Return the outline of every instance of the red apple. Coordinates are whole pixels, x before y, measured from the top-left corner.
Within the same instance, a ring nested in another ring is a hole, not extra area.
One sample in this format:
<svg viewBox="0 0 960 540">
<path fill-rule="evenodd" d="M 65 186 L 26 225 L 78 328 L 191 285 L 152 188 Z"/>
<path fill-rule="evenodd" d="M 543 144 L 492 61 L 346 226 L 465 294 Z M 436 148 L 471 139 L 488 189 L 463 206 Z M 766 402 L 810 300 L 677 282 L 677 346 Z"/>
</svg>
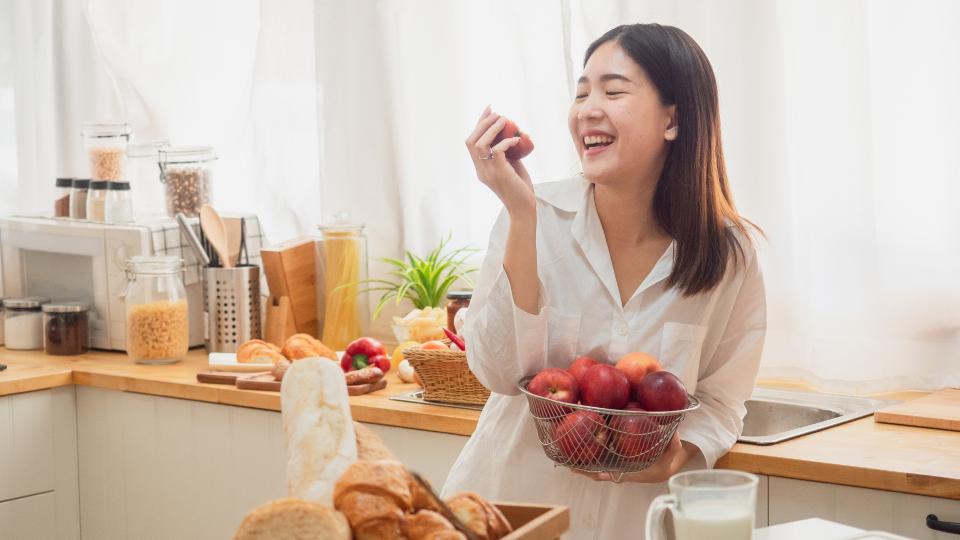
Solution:
<svg viewBox="0 0 960 540">
<path fill-rule="evenodd" d="M 629 401 L 630 385 L 625 375 L 611 365 L 603 364 L 598 364 L 587 369 L 583 376 L 580 392 L 581 401 L 585 405 L 602 408 L 615 409 L 623 409 Z"/>
<path fill-rule="evenodd" d="M 675 411 L 684 409 L 687 405 L 687 391 L 682 381 L 670 372 L 664 371 L 659 371 L 647 375 L 641 382 L 637 390 L 636 400 L 645 411 Z"/>
<path fill-rule="evenodd" d="M 572 374 L 565 370 L 557 368 L 548 368 L 541 371 L 528 383 L 527 390 L 536 395 L 558 401 L 576 404 L 579 398 L 578 383 L 576 379 Z"/>
<path fill-rule="evenodd" d="M 625 410 L 640 410 L 640 411 L 644 410 L 638 403 L 634 401 L 630 401 L 624 409 Z"/>
<path fill-rule="evenodd" d="M 628 415 L 619 415 L 611 418 L 608 424 L 609 430 L 610 450 L 623 458 L 632 459 L 645 458 L 647 453 L 655 446 L 659 439 L 660 428 L 658 424 L 650 418 L 644 416 Z"/>
<path fill-rule="evenodd" d="M 606 444 L 608 437 L 608 431 L 602 416 L 592 411 L 574 411 L 565 417 L 556 427 L 553 432 L 554 440 L 563 456 L 580 466 L 599 462 L 606 453 Z"/>
<path fill-rule="evenodd" d="M 587 356 L 582 356 L 575 359 L 571 365 L 567 369 L 577 380 L 578 384 L 582 385 L 582 377 L 587 369 L 598 363 L 596 360 Z"/>
<path fill-rule="evenodd" d="M 632 352 L 622 357 L 616 364 L 616 368 L 625 374 L 631 385 L 631 397 L 635 399 L 637 389 L 642 379 L 647 375 L 662 369 L 656 358 L 646 353 L 640 352 Z"/>
</svg>

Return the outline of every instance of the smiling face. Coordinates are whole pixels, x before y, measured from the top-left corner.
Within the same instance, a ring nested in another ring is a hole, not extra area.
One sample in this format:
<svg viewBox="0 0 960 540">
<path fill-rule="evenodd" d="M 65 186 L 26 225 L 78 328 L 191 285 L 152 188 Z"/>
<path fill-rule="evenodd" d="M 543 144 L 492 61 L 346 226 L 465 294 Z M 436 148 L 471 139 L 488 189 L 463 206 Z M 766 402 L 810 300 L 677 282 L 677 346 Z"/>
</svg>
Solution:
<svg viewBox="0 0 960 540">
<path fill-rule="evenodd" d="M 658 178 L 666 155 L 668 142 L 665 137 L 673 136 L 668 130 L 673 124 L 675 106 L 662 104 L 657 89 L 650 81 L 644 71 L 620 46 L 614 39 L 602 45 L 591 55 L 577 84 L 576 97 L 569 113 L 569 127 L 582 164 L 584 176 L 591 181 L 600 184 L 610 184 L 635 181 L 639 178 Z"/>
</svg>

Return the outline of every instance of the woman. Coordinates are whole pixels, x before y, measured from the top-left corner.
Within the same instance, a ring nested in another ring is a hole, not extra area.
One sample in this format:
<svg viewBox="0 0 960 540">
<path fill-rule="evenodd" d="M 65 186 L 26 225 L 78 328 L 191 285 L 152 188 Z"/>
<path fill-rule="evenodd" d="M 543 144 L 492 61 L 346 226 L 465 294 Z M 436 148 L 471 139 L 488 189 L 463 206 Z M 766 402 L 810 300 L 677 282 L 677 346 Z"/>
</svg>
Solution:
<svg viewBox="0 0 960 540">
<path fill-rule="evenodd" d="M 646 510 L 653 497 L 666 491 L 665 480 L 682 469 L 710 467 L 734 444 L 742 428 L 744 405 L 754 387 L 766 325 L 763 283 L 746 221 L 738 215 L 731 199 L 720 142 L 716 81 L 708 60 L 694 40 L 678 28 L 656 25 L 633 25 L 614 28 L 589 46 L 569 116 L 569 126 L 584 172 L 569 180 L 533 185 L 522 163 L 508 161 L 503 153 L 520 139 L 507 139 L 490 147 L 505 121 L 487 109 L 466 141 L 480 180 L 496 193 L 505 206 L 494 228 L 464 329 L 470 366 L 481 382 L 493 391 L 476 429 L 448 476 L 444 493 L 470 489 L 492 499 L 567 505 L 572 511 L 571 538 L 635 538 L 642 534 Z M 614 362 L 631 351 L 651 352 L 701 400 L 703 406 L 687 415 L 663 456 L 651 468 L 613 482 L 608 475 L 579 473 L 553 465 L 544 454 L 517 381 L 546 367 L 566 368 L 579 354 Z"/>
</svg>

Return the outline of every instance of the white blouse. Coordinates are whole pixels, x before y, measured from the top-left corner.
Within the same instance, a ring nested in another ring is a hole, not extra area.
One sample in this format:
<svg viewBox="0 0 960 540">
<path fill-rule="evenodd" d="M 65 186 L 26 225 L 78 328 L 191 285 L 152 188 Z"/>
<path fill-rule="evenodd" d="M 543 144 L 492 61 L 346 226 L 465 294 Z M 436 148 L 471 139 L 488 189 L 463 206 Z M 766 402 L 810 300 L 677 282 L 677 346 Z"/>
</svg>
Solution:
<svg viewBox="0 0 960 540">
<path fill-rule="evenodd" d="M 565 368 L 580 354 L 612 363 L 630 351 L 645 351 L 657 357 L 664 368 L 681 378 L 689 391 L 702 400 L 701 408 L 686 415 L 679 429 L 680 439 L 695 444 L 706 459 L 687 468 L 711 467 L 733 445 L 741 432 L 744 404 L 754 388 L 766 327 L 766 312 L 763 282 L 753 245 L 741 238 L 747 260 L 730 268 L 713 290 L 686 298 L 664 284 L 673 267 L 674 244 L 670 245 L 624 307 L 594 201 L 592 184 L 580 177 L 537 185 L 537 251 L 540 286 L 538 314 L 530 314 L 514 306 L 511 287 L 502 264 L 510 218 L 503 211 L 493 229 L 463 330 L 471 369 L 492 394 L 484 408 L 475 431 L 452 468 L 442 491 L 445 497 L 462 490 L 475 491 L 492 500 L 564 505 L 571 508 L 570 538 L 642 538 L 647 507 L 654 496 L 666 492 L 666 484 L 602 483 L 555 466 L 544 454 L 524 396 L 517 390 L 517 381 L 547 367 Z"/>
</svg>

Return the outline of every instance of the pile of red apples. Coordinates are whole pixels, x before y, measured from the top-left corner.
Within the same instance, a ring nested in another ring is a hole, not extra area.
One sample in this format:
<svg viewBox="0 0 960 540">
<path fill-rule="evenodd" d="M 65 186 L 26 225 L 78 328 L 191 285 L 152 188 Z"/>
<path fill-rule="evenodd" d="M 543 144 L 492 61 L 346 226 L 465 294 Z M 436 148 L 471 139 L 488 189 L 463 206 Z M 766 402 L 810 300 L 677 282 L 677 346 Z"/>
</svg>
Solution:
<svg viewBox="0 0 960 540">
<path fill-rule="evenodd" d="M 568 463 L 584 466 L 602 462 L 609 457 L 617 457 L 629 461 L 646 460 L 660 439 L 661 423 L 669 423 L 676 419 L 676 415 L 650 415 L 617 413 L 616 411 L 640 411 L 663 412 L 684 410 L 687 405 L 687 391 L 680 379 L 671 373 L 663 370 L 657 359 L 647 353 L 633 352 L 620 359 L 615 366 L 585 356 L 577 358 L 568 369 L 548 368 L 537 373 L 527 385 L 528 392 L 559 403 L 578 404 L 601 409 L 608 409 L 609 413 L 560 407 L 545 407 L 534 404 L 532 411 L 539 420 L 552 422 L 552 439 Z"/>
</svg>

